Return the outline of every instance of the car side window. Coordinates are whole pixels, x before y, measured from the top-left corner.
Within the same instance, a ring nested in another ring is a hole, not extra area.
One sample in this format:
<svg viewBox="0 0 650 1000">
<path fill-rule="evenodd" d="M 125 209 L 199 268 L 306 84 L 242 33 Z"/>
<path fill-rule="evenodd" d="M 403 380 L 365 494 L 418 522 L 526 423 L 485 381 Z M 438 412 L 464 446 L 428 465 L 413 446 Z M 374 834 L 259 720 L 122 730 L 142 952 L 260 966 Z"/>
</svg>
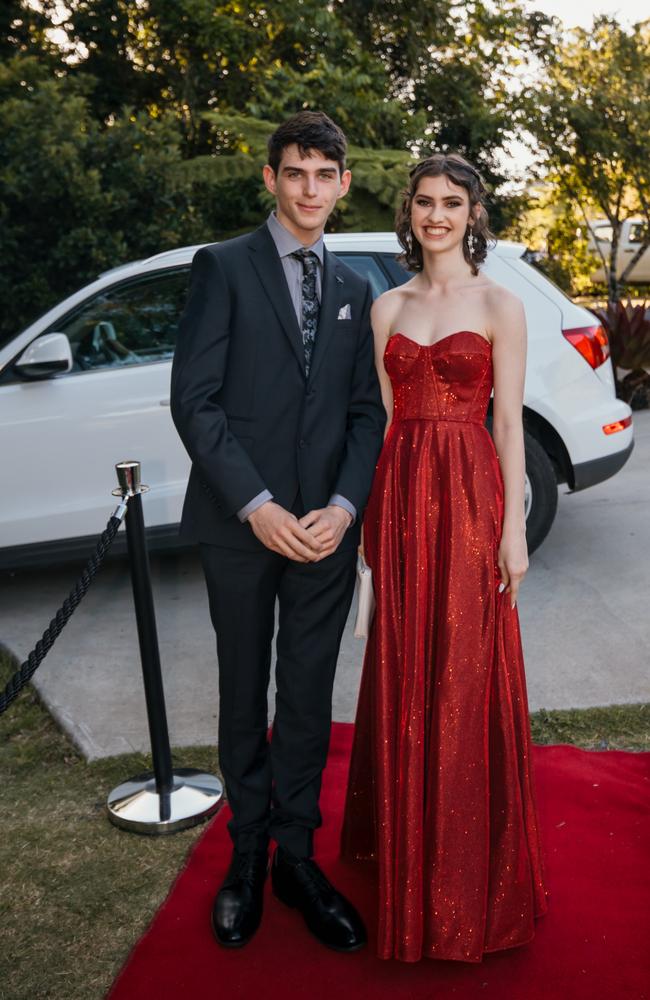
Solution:
<svg viewBox="0 0 650 1000">
<path fill-rule="evenodd" d="M 390 276 L 395 286 L 401 285 L 411 279 L 414 275 L 405 268 L 397 259 L 398 255 L 387 253 L 381 253 L 381 260 L 384 267 Z"/>
<path fill-rule="evenodd" d="M 66 320 L 56 324 L 55 331 L 65 333 L 70 341 L 73 359 L 73 372 L 140 364 L 168 360 L 173 356 L 178 322 L 186 297 L 189 279 L 189 268 L 180 268 L 131 281 L 107 288 L 86 303 Z"/>
<path fill-rule="evenodd" d="M 629 243 L 641 243 L 644 237 L 644 233 L 645 227 L 643 223 L 635 223 L 630 226 L 629 237 Z"/>
<path fill-rule="evenodd" d="M 373 298 L 376 298 L 385 291 L 392 287 L 392 284 L 383 270 L 381 266 L 374 256 L 362 254 L 342 252 L 337 252 L 336 256 L 363 277 L 369 280 L 372 290 Z"/>
</svg>

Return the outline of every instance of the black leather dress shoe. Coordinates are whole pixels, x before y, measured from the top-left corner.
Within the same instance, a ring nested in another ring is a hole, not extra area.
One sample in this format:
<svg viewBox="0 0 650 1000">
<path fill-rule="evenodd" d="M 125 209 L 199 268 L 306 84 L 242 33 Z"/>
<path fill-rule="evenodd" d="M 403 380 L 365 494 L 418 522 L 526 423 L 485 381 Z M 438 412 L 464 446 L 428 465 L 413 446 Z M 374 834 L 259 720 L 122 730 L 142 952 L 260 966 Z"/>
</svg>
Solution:
<svg viewBox="0 0 650 1000">
<path fill-rule="evenodd" d="M 240 854 L 235 849 L 227 875 L 215 899 L 212 912 L 212 928 L 217 941 L 224 947 L 236 948 L 245 945 L 258 929 L 262 917 L 264 884 L 268 870 L 268 855 L 264 853 L 254 853 Z"/>
<path fill-rule="evenodd" d="M 274 895 L 285 904 L 300 911 L 310 931 L 326 946 L 341 952 L 350 952 L 358 950 L 366 944 L 367 936 L 362 920 L 354 907 L 331 884 L 315 862 L 311 859 L 301 859 L 278 847 L 273 858 L 272 873 L 272 887 Z"/>
</svg>

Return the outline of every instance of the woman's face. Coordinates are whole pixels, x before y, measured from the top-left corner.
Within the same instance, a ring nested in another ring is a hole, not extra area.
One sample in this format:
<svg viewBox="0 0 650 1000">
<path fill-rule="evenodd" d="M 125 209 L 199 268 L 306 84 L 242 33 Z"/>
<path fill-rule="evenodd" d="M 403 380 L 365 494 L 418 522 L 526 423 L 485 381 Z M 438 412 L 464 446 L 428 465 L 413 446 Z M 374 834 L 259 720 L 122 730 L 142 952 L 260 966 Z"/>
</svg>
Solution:
<svg viewBox="0 0 650 1000">
<path fill-rule="evenodd" d="M 469 222 L 473 220 L 474 216 L 470 209 L 469 195 L 465 188 L 455 184 L 446 174 L 432 177 L 424 177 L 420 180 L 411 204 L 411 226 L 413 234 L 424 251 L 447 251 L 461 244 Z"/>
</svg>

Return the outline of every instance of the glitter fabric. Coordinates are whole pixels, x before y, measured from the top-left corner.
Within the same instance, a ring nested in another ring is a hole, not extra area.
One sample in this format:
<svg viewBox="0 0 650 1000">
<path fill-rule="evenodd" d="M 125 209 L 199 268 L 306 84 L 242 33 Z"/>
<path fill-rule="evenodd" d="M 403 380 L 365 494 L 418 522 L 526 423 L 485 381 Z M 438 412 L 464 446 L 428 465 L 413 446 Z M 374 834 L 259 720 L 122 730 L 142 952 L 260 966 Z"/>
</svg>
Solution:
<svg viewBox="0 0 650 1000">
<path fill-rule="evenodd" d="M 495 448 L 484 423 L 492 386 L 492 345 L 477 333 L 462 330 L 425 347 L 398 333 L 388 341 L 384 362 L 394 390 L 394 416 L 380 457 L 364 523 L 365 554 L 372 569 L 378 606 L 366 649 L 342 838 L 342 854 L 350 860 L 376 859 L 378 875 L 378 956 L 414 962 L 422 956 L 479 963 L 484 953 L 524 944 L 534 936 L 534 919 L 547 909 L 534 793 L 526 686 L 517 612 L 507 593 L 499 594 L 498 548 L 503 516 L 503 484 Z"/>
</svg>

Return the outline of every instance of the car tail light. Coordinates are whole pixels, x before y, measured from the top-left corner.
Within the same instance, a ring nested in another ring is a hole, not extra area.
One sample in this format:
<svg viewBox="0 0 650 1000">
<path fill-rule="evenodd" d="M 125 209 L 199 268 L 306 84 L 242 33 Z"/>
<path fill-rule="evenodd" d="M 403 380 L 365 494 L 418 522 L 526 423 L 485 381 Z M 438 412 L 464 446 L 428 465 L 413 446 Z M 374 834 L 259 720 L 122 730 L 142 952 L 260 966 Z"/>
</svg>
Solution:
<svg viewBox="0 0 650 1000">
<path fill-rule="evenodd" d="M 631 415 L 623 419 L 603 426 L 603 432 L 607 435 L 617 433 L 632 425 L 632 417 Z"/>
<path fill-rule="evenodd" d="M 610 354 L 608 337 L 604 329 L 600 324 L 586 327 L 574 328 L 562 331 L 563 335 L 579 352 L 594 370 L 605 362 Z"/>
</svg>

